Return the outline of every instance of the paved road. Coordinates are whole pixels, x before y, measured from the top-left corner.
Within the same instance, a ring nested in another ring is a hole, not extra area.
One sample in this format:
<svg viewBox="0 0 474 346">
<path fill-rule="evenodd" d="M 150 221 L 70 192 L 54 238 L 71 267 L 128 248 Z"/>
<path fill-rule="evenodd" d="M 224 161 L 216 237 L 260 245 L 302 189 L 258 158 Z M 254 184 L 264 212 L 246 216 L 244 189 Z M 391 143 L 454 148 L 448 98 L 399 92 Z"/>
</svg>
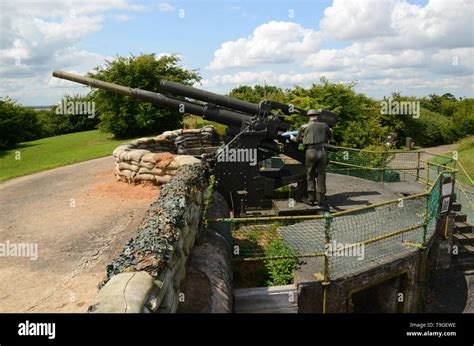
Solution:
<svg viewBox="0 0 474 346">
<path fill-rule="evenodd" d="M 0 184 L 0 250 L 8 246 L 10 250 L 5 257 L 5 249 L 0 259 L 0 312 L 84 312 L 90 304 L 97 290 L 96 286 L 102 279 L 105 274 L 105 267 L 113 257 L 117 256 L 123 246 L 135 231 L 150 203 L 157 198 L 158 188 L 129 185 L 116 181 L 113 172 L 113 158 L 107 157 L 43 172 L 11 180 Z M 12 251 L 20 243 L 32 244 L 30 256 L 37 245 L 37 260 L 32 260 L 28 257 L 12 256 Z"/>
</svg>

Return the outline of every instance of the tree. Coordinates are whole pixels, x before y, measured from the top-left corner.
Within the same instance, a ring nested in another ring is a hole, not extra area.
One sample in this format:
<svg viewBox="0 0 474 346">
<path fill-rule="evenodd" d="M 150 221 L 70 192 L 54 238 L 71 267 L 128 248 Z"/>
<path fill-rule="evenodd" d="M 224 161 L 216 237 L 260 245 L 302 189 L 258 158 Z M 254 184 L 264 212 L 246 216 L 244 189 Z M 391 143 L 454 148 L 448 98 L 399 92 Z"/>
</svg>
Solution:
<svg viewBox="0 0 474 346">
<path fill-rule="evenodd" d="M 284 102 L 287 96 L 285 91 L 281 88 L 274 86 L 266 86 L 256 85 L 252 87 L 246 85 L 242 85 L 238 87 L 231 90 L 228 96 L 235 98 L 258 104 L 261 101 L 266 99 L 269 100 Z"/>
<path fill-rule="evenodd" d="M 127 97 L 99 89 L 92 92 L 92 99 L 96 102 L 96 106 L 100 113 L 100 121 L 99 128 L 104 131 L 113 133 L 117 137 L 127 137 L 147 135 L 181 127 L 184 114 L 176 110 L 170 110 L 156 106 Z M 190 70 L 177 65 L 180 60 L 176 55 L 166 55 L 157 59 L 154 54 L 144 54 L 139 56 L 119 57 L 115 60 L 107 62 L 105 68 L 97 67 L 93 72 L 88 74 L 89 77 L 134 88 L 157 92 L 160 80 L 164 79 L 189 85 L 201 80 L 199 73 L 194 70 Z"/>
<path fill-rule="evenodd" d="M 21 142 L 35 139 L 41 137 L 41 127 L 39 124 L 38 118 L 35 111 L 19 105 L 12 99 L 7 96 L 4 100 L 0 99 L 0 148 L 4 148 L 11 147 Z"/>
<path fill-rule="evenodd" d="M 99 122 L 97 114 L 98 110 L 95 107 L 95 103 L 90 94 L 85 96 L 75 95 L 65 95 L 62 100 L 48 111 L 39 115 L 40 122 L 44 132 L 45 136 L 51 136 L 84 131 L 95 129 Z"/>
</svg>

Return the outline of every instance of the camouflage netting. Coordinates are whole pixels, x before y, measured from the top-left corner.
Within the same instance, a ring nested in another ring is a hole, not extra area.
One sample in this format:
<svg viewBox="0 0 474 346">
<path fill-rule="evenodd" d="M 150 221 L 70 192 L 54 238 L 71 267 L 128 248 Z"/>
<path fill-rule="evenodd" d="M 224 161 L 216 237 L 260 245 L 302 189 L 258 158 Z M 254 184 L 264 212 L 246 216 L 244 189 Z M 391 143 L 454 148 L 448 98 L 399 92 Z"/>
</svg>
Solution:
<svg viewBox="0 0 474 346">
<path fill-rule="evenodd" d="M 213 126 L 207 126 L 200 129 L 182 129 L 171 131 L 167 131 L 160 135 L 154 138 L 143 138 L 121 145 L 114 150 L 113 155 L 116 162 L 115 173 L 117 180 L 132 183 L 149 182 L 158 185 L 164 184 L 170 181 L 180 167 L 184 165 L 197 163 L 200 161 L 191 155 L 197 155 L 206 152 L 219 144 L 219 138 Z"/>
<path fill-rule="evenodd" d="M 153 277 L 158 277 L 162 269 L 167 267 L 172 268 L 176 262 L 187 257 L 196 237 L 201 220 L 204 194 L 207 183 L 207 175 L 204 166 L 200 164 L 195 164 L 182 167 L 170 182 L 163 187 L 157 201 L 153 203 L 147 212 L 135 236 L 130 240 L 121 253 L 107 268 L 107 276 L 100 286 L 102 287 L 113 276 L 122 272 L 139 271 L 146 271 Z"/>
</svg>

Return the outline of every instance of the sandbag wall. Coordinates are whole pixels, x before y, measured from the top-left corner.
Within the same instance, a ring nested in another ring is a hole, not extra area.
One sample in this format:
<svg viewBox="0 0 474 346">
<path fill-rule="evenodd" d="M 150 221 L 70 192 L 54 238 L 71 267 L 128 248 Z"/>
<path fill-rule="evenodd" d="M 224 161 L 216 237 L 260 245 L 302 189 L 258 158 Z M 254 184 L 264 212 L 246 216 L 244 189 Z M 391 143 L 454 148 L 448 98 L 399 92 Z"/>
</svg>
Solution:
<svg viewBox="0 0 474 346">
<path fill-rule="evenodd" d="M 180 167 L 184 165 L 197 163 L 200 161 L 191 155 L 207 152 L 206 149 L 213 148 L 219 144 L 219 138 L 213 126 L 208 125 L 200 129 L 182 129 L 171 131 L 167 131 L 160 135 L 154 138 L 143 138 L 121 145 L 114 150 L 113 154 L 116 163 L 115 170 L 116 179 L 130 183 L 149 182 L 153 184 L 160 185 L 167 183 Z"/>
<path fill-rule="evenodd" d="M 201 163 L 181 167 L 171 181 L 162 188 L 158 199 L 147 212 L 136 234 L 124 248 L 119 256 L 107 268 L 107 276 L 103 282 L 93 305 L 89 308 L 89 312 L 176 312 L 180 299 L 185 299 L 180 291 L 185 275 L 185 265 L 191 249 L 197 236 L 203 216 L 205 192 L 208 180 L 206 170 Z"/>
</svg>

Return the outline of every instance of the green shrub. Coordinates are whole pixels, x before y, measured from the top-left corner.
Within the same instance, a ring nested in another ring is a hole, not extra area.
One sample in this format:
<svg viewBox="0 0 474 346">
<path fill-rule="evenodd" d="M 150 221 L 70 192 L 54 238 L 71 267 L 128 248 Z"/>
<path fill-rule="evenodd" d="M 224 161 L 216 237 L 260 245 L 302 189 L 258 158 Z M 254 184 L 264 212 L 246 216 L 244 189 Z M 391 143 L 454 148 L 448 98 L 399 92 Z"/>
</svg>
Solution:
<svg viewBox="0 0 474 346">
<path fill-rule="evenodd" d="M 284 285 L 292 283 L 293 279 L 292 273 L 298 264 L 297 258 L 284 259 L 270 260 L 266 261 L 266 267 L 268 271 L 268 278 L 266 282 L 267 286 Z M 275 238 L 269 242 L 265 249 L 266 256 L 292 256 L 296 254 L 287 246 L 282 238 Z"/>
<path fill-rule="evenodd" d="M 83 96 L 77 95 L 65 95 L 59 104 L 54 105 L 49 111 L 44 112 L 43 111 L 39 117 L 43 132 L 45 137 L 65 134 L 92 130 L 96 129 L 100 119 L 94 114 L 88 114 L 88 107 L 80 108 L 73 105 L 82 105 L 92 106 L 93 101 L 90 95 Z"/>
<path fill-rule="evenodd" d="M 36 111 L 19 105 L 12 99 L 8 97 L 0 101 L 0 148 L 4 148 L 11 147 L 21 142 L 33 140 L 41 137 L 42 132 Z"/>
</svg>

